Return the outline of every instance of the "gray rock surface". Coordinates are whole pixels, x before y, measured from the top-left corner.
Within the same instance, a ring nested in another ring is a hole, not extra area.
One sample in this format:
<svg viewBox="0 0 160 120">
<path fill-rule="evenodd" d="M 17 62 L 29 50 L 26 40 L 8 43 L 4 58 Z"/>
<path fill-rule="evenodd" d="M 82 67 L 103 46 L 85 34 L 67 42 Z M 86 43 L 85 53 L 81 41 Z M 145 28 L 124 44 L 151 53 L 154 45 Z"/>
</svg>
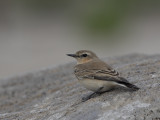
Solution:
<svg viewBox="0 0 160 120">
<path fill-rule="evenodd" d="M 128 55 L 119 57 L 108 58 L 102 59 L 112 65 L 115 69 L 119 71 L 123 77 L 127 78 L 130 82 L 136 85 L 142 89 L 138 90 L 140 91 L 132 92 L 126 89 L 121 88 L 117 88 L 116 90 L 102 94 L 101 96 L 97 96 L 85 102 L 81 102 L 81 98 L 91 93 L 92 92 L 87 90 L 79 84 L 73 73 L 73 67 L 75 63 L 66 64 L 55 68 L 51 68 L 19 76 L 17 76 L 7 79 L 0 80 L 0 120 L 10 120 L 14 119 L 25 120 L 87 120 L 160 120 L 160 55 L 152 55 L 132 54 Z"/>
</svg>

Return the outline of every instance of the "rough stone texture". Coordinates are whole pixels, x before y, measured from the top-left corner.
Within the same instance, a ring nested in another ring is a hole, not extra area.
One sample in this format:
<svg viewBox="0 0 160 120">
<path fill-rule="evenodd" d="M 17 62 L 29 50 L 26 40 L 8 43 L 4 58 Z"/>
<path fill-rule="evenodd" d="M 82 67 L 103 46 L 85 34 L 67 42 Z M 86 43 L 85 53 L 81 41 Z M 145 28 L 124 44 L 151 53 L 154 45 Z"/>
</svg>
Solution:
<svg viewBox="0 0 160 120">
<path fill-rule="evenodd" d="M 160 120 L 160 55 L 153 55 L 151 56 L 147 55 L 133 54 L 124 56 L 102 59 L 109 62 L 114 68 L 120 72 L 122 76 L 126 78 L 132 83 L 136 85 L 142 89 L 138 90 L 140 91 L 132 92 L 126 89 L 118 88 L 116 90 L 102 94 L 101 96 L 97 96 L 85 102 L 81 102 L 81 98 L 91 93 L 78 83 L 73 73 L 73 67 L 75 63 L 72 63 L 60 66 L 56 68 L 51 68 L 37 72 L 29 73 L 25 75 L 13 77 L 8 79 L 0 80 L 0 119 L 10 120 L 15 119 L 24 120 L 75 120 Z"/>
</svg>

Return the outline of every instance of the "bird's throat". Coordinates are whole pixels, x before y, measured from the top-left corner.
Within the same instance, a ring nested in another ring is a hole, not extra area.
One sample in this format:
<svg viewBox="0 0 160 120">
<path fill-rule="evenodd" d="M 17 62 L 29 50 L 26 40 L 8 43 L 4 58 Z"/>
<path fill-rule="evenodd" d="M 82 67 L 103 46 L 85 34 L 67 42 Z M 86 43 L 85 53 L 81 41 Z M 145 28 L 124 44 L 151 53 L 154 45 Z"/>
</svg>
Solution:
<svg viewBox="0 0 160 120">
<path fill-rule="evenodd" d="M 79 59 L 81 60 L 77 60 L 77 64 L 83 64 L 91 61 L 91 59 Z"/>
</svg>

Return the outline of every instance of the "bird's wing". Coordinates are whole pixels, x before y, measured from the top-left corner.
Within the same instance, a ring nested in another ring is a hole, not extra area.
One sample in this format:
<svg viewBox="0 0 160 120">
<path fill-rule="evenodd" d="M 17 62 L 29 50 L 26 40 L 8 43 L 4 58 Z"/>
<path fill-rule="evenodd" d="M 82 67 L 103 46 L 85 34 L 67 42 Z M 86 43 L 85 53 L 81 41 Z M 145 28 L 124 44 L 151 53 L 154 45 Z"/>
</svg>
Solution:
<svg viewBox="0 0 160 120">
<path fill-rule="evenodd" d="M 129 82 L 125 79 L 121 77 L 119 77 L 119 73 L 115 70 L 114 69 L 108 70 L 109 69 L 105 70 L 93 69 L 86 69 L 88 70 L 83 70 L 78 72 L 82 74 L 80 75 L 81 74 L 77 75 L 82 79 L 88 79 L 86 78 L 100 80 L 109 81 L 118 82 L 116 83 L 127 82 L 127 83 Z"/>
<path fill-rule="evenodd" d="M 103 78 L 108 80 L 108 79 L 112 78 L 112 79 L 119 76 L 119 73 L 115 70 L 112 68 L 107 64 L 102 61 L 98 60 L 97 62 L 95 59 L 95 61 L 85 64 L 77 65 L 75 68 L 74 72 L 77 77 L 82 79 L 85 78 L 93 78 L 95 77 L 100 78 L 98 77 L 102 78 L 103 76 Z"/>
<path fill-rule="evenodd" d="M 98 70 L 94 69 L 96 70 L 93 70 L 95 74 L 102 74 L 102 76 L 107 76 L 105 75 L 112 76 L 118 76 L 119 74 L 116 70 L 112 69 Z"/>
</svg>

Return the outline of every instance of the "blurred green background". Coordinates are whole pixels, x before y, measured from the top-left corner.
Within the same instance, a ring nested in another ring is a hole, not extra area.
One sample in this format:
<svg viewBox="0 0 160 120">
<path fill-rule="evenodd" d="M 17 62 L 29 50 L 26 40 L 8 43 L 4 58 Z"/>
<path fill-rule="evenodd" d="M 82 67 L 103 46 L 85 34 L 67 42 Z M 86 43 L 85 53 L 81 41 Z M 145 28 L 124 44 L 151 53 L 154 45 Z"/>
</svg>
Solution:
<svg viewBox="0 0 160 120">
<path fill-rule="evenodd" d="M 64 55 L 68 53 L 73 53 L 78 50 L 85 49 L 91 50 L 98 54 L 98 56 L 102 57 L 122 55 L 132 53 L 158 54 L 160 50 L 160 0 L 86 0 L 14 0 L 1 0 L 0 3 L 0 72 L 0 78 L 7 77 L 45 68 L 55 66 L 66 63 L 74 60 Z"/>
</svg>

